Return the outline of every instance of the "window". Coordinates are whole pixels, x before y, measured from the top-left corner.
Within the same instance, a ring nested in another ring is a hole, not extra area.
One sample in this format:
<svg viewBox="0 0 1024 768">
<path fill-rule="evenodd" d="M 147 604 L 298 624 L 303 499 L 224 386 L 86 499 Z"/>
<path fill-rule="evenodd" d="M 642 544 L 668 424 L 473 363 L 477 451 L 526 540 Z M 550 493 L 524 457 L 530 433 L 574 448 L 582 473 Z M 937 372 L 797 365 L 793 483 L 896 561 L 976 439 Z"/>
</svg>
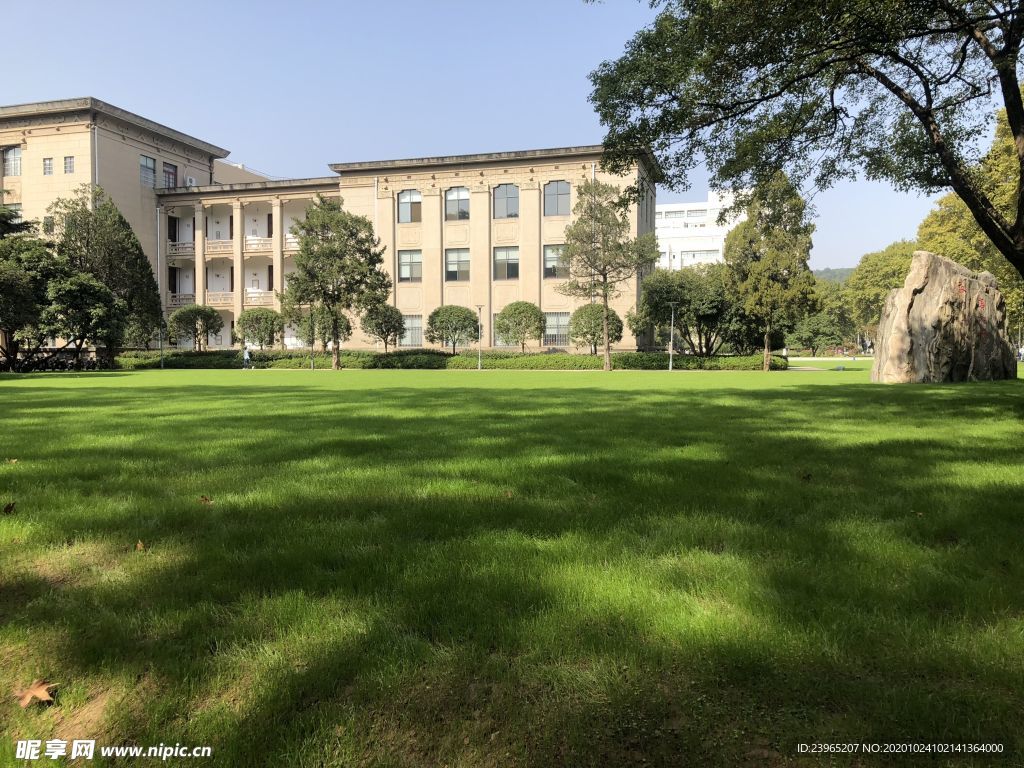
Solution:
<svg viewBox="0 0 1024 768">
<path fill-rule="evenodd" d="M 21 176 L 21 146 L 14 146 L 12 147 L 7 147 L 3 149 L 3 176 Z"/>
<path fill-rule="evenodd" d="M 457 187 L 446 190 L 445 197 L 445 221 L 465 220 L 469 218 L 469 192 L 468 188 L 462 187 Z"/>
<path fill-rule="evenodd" d="M 706 209 L 696 209 L 687 211 L 687 217 L 692 218 L 697 218 L 704 217 L 708 214 Z"/>
<path fill-rule="evenodd" d="M 54 218 L 53 216 L 44 216 L 42 224 L 42 229 L 43 233 L 48 235 L 53 234 L 55 229 Z"/>
<path fill-rule="evenodd" d="M 469 249 L 447 249 L 445 252 L 445 279 L 450 282 L 459 281 L 468 281 L 470 278 L 470 254 Z"/>
<path fill-rule="evenodd" d="M 23 221 L 22 212 L 22 204 L 18 203 L 7 203 L 2 206 L 6 208 L 14 214 L 11 219 L 12 223 L 19 223 Z"/>
<path fill-rule="evenodd" d="M 544 216 L 567 216 L 570 212 L 570 184 L 565 181 L 553 181 L 545 185 L 544 190 Z"/>
<path fill-rule="evenodd" d="M 518 279 L 519 275 L 519 251 L 518 247 L 503 247 L 494 249 L 494 261 L 493 276 L 495 280 L 508 279 Z"/>
<path fill-rule="evenodd" d="M 686 215 L 686 211 L 676 210 L 674 211 L 669 211 L 665 212 L 665 218 L 684 218 Z"/>
<path fill-rule="evenodd" d="M 162 167 L 163 173 L 163 188 L 173 188 L 178 186 L 178 169 L 176 165 L 164 162 Z"/>
<path fill-rule="evenodd" d="M 422 326 L 422 315 L 403 315 L 405 331 L 399 341 L 399 346 L 404 347 L 417 347 L 422 346 L 423 341 Z"/>
<path fill-rule="evenodd" d="M 64 174 L 73 174 L 75 169 L 75 156 L 64 156 Z"/>
<path fill-rule="evenodd" d="M 140 165 L 140 182 L 143 187 L 151 188 L 155 188 L 156 182 L 156 159 L 141 154 L 139 159 Z"/>
<path fill-rule="evenodd" d="M 655 213 L 655 217 L 656 219 L 660 219 L 663 217 L 663 213 L 659 211 Z"/>
<path fill-rule="evenodd" d="M 415 190 L 405 190 L 398 193 L 398 223 L 415 223 L 421 221 L 421 195 L 419 191 Z"/>
<path fill-rule="evenodd" d="M 49 176 L 53 175 L 53 157 L 43 158 L 43 176 Z"/>
<path fill-rule="evenodd" d="M 519 214 L 519 191 L 517 186 L 513 184 L 502 184 L 495 187 L 493 191 L 493 218 L 497 219 L 510 218 L 518 218 Z"/>
<path fill-rule="evenodd" d="M 564 278 L 568 277 L 568 269 L 562 257 L 563 253 L 564 245 L 549 245 L 544 247 L 544 253 L 543 276 L 546 278 Z"/>
<path fill-rule="evenodd" d="M 503 338 L 494 330 L 493 339 L 493 346 L 498 347 L 514 347 L 519 346 L 513 341 L 508 341 Z M 498 313 L 494 313 L 492 316 L 492 330 L 497 328 L 496 324 Z"/>
<path fill-rule="evenodd" d="M 544 345 L 553 346 L 568 346 L 569 342 L 569 325 L 570 313 L 566 312 L 548 312 L 543 314 L 545 315 L 545 329 L 543 339 Z"/>
<path fill-rule="evenodd" d="M 418 250 L 398 250 L 399 268 L 399 282 L 422 282 L 422 253 Z"/>
</svg>

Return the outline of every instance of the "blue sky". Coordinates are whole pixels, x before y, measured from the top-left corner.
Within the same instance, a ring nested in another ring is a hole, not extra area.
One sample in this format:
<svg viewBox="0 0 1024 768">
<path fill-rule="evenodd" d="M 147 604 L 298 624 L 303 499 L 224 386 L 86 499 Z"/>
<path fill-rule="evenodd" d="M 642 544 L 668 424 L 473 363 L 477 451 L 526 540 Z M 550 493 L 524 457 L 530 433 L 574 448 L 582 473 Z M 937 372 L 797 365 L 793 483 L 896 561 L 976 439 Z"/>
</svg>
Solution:
<svg viewBox="0 0 1024 768">
<path fill-rule="evenodd" d="M 580 0 L 519 0 L 513 4 L 463 0 L 369 2 L 249 1 L 174 5 L 108 0 L 102 3 L 58 1 L 45 4 L 11 2 L 4 12 L 6 29 L 21 32 L 5 36 L 3 51 L 7 66 L 1 102 L 6 104 L 91 95 L 232 150 L 230 159 L 275 176 L 328 176 L 326 163 L 600 143 L 603 133 L 590 105 L 588 73 L 603 59 L 618 57 L 630 36 L 654 16 L 647 4 L 623 0 L 588 5 Z M 861 255 L 901 238 L 911 238 L 931 204 L 926 198 L 899 193 L 885 185 L 861 181 L 837 186 L 814 199 L 818 214 L 812 267 L 853 266 Z M 689 193 L 659 192 L 659 202 L 699 199 L 706 193 L 706 178 L 698 174 Z"/>
</svg>

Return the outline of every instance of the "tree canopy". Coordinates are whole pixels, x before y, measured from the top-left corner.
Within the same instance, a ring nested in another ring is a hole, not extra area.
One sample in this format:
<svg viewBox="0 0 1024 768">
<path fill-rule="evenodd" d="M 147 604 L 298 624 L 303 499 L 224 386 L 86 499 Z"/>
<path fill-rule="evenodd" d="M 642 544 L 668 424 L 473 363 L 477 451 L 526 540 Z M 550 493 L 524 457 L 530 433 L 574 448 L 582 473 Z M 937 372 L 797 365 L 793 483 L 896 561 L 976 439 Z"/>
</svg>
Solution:
<svg viewBox="0 0 1024 768">
<path fill-rule="evenodd" d="M 744 191 L 759 187 L 783 170 L 796 186 L 824 187 L 862 171 L 870 178 L 887 180 L 902 190 L 953 191 L 963 202 L 983 233 L 1018 272 L 1024 274 L 1024 111 L 1018 72 L 1024 25 L 1024 7 L 1011 0 L 779 0 L 768 7 L 758 0 L 653 0 L 662 9 L 652 25 L 636 33 L 619 60 L 603 63 L 592 74 L 593 102 L 606 129 L 606 166 L 615 172 L 633 165 L 638 147 L 650 147 L 660 162 L 670 189 L 686 188 L 689 172 L 700 162 L 708 164 L 711 187 L 736 190 L 743 205 Z M 990 128 L 990 99 L 996 97 L 1005 109 L 1008 134 L 1013 138 L 1008 166 L 1012 205 L 1001 207 L 972 168 L 979 156 L 977 141 Z"/>
<path fill-rule="evenodd" d="M 603 306 L 599 304 L 584 304 L 575 310 L 570 317 L 569 330 L 570 339 L 578 347 L 586 347 L 593 356 L 597 354 L 598 347 L 603 340 L 603 334 L 605 314 Z M 609 307 L 608 326 L 610 340 L 613 344 L 621 341 L 624 328 L 622 320 L 614 310 Z"/>
<path fill-rule="evenodd" d="M 727 235 L 725 246 L 725 258 L 732 288 L 744 313 L 759 326 L 763 334 L 764 370 L 770 370 L 773 331 L 788 331 L 805 312 L 813 297 L 814 279 L 808 266 L 813 226 L 808 220 L 806 208 L 803 200 L 782 174 L 778 174 L 771 181 L 755 190 L 747 211 L 748 216 Z"/>
<path fill-rule="evenodd" d="M 172 338 L 177 338 L 192 341 L 195 351 L 201 351 L 206 348 L 209 335 L 215 335 L 221 332 L 224 324 L 222 316 L 213 308 L 205 305 L 189 305 L 175 310 L 168 319 L 168 329 Z"/>
<path fill-rule="evenodd" d="M 479 336 L 479 323 L 477 313 L 468 308 L 456 305 L 443 305 L 432 311 L 428 318 L 425 336 L 428 341 L 445 345 L 450 345 L 454 354 L 458 345 L 477 340 Z"/>
<path fill-rule="evenodd" d="M 1017 333 L 1019 344 L 1024 322 L 1024 279 L 1002 256 L 980 227 L 963 201 L 951 192 L 939 199 L 936 205 L 920 225 L 917 234 L 919 248 L 941 254 L 977 271 L 988 271 L 995 275 L 1005 299 L 1008 323 Z M 997 208 L 1007 217 L 1012 216 L 1017 200 L 1018 189 L 1016 185 L 1016 152 L 1013 135 L 1003 109 L 997 116 L 997 127 L 992 145 L 976 169 L 979 182 Z"/>
<path fill-rule="evenodd" d="M 545 315 L 537 305 L 526 301 L 516 301 L 507 305 L 495 316 L 494 327 L 496 335 L 507 344 L 518 344 L 524 353 L 526 344 L 530 339 L 542 341 L 545 330 Z"/>
<path fill-rule="evenodd" d="M 372 340 L 379 341 L 384 344 L 386 354 L 390 346 L 397 346 L 405 331 L 404 317 L 399 309 L 382 301 L 373 304 L 366 308 L 360 319 L 361 328 Z"/>
<path fill-rule="evenodd" d="M 886 298 L 891 290 L 903 285 L 909 271 L 913 252 L 916 248 L 915 243 L 908 241 L 898 241 L 879 251 L 864 255 L 845 285 L 845 291 L 853 320 L 863 334 L 874 338 Z"/>
<path fill-rule="evenodd" d="M 299 251 L 294 258 L 295 271 L 290 275 L 284 300 L 291 305 L 307 305 L 314 309 L 321 308 L 326 312 L 331 326 L 332 368 L 340 370 L 340 346 L 342 339 L 341 313 L 365 308 L 384 300 L 390 288 L 390 278 L 382 268 L 384 251 L 373 231 L 372 223 L 366 218 L 344 210 L 340 199 L 320 196 L 308 207 L 304 219 L 295 223 L 290 231 L 298 237 Z"/>
<path fill-rule="evenodd" d="M 609 301 L 621 294 L 623 284 L 632 279 L 638 279 L 655 264 L 659 256 L 656 237 L 653 232 L 634 237 L 630 233 L 630 222 L 622 204 L 623 192 L 614 185 L 588 179 L 578 187 L 578 200 L 574 209 L 575 220 L 567 227 L 562 258 L 568 269 L 569 279 L 557 288 L 560 293 L 579 298 L 591 298 L 599 300 L 604 310 L 603 332 L 604 368 L 611 371 L 610 335 L 608 327 Z"/>
<path fill-rule="evenodd" d="M 72 269 L 92 276 L 111 291 L 123 310 L 123 340 L 133 346 L 148 346 L 163 320 L 159 293 L 153 270 L 131 226 L 101 188 L 82 185 L 74 197 L 57 199 L 48 209 L 54 218 L 55 230 L 54 236 L 56 253 L 66 260 Z M 111 339 L 118 345 L 122 339 Z"/>
<path fill-rule="evenodd" d="M 262 349 L 266 347 L 272 347 L 277 339 L 284 332 L 284 319 L 279 313 L 271 309 L 263 307 L 244 309 L 236 320 L 235 329 L 236 334 L 243 343 L 247 342 L 257 344 Z"/>
</svg>

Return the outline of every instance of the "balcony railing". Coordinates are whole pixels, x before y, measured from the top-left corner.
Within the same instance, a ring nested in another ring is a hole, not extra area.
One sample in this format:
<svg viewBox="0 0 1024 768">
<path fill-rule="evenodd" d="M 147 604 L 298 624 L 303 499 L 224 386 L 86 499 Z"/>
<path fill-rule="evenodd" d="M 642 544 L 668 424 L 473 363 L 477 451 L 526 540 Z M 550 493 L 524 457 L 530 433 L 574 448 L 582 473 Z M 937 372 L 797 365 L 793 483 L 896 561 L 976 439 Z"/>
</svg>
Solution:
<svg viewBox="0 0 1024 768">
<path fill-rule="evenodd" d="M 168 293 L 167 307 L 180 307 L 195 304 L 195 293 Z"/>
<path fill-rule="evenodd" d="M 299 240 L 295 235 L 291 234 L 285 235 L 284 249 L 287 251 L 297 251 L 299 248 Z"/>
<path fill-rule="evenodd" d="M 167 247 L 167 254 L 169 257 L 182 256 L 194 256 L 195 250 L 194 241 L 183 241 L 181 242 L 168 242 Z"/>
<path fill-rule="evenodd" d="M 268 251 L 272 250 L 272 238 L 266 237 L 247 236 L 245 239 L 245 251 Z"/>
<path fill-rule="evenodd" d="M 273 306 L 274 295 L 272 291 L 265 291 L 261 290 L 247 289 L 244 298 L 246 306 Z"/>
<path fill-rule="evenodd" d="M 206 305 L 216 307 L 228 307 L 233 306 L 234 294 L 232 291 L 207 291 L 206 298 Z"/>
<path fill-rule="evenodd" d="M 207 240 L 205 248 L 206 253 L 209 254 L 232 253 L 233 249 L 233 240 Z"/>
</svg>

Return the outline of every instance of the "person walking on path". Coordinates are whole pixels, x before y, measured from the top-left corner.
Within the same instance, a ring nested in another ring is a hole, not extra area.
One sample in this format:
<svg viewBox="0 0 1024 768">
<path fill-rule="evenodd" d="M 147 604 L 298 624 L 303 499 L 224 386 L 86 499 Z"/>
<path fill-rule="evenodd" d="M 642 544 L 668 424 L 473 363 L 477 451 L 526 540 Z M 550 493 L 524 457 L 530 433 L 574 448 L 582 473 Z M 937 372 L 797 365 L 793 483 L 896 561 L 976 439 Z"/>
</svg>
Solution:
<svg viewBox="0 0 1024 768">
<path fill-rule="evenodd" d="M 243 370 L 247 369 L 251 369 L 250 358 L 250 352 L 248 348 L 249 347 L 245 347 L 243 353 Z"/>
</svg>

